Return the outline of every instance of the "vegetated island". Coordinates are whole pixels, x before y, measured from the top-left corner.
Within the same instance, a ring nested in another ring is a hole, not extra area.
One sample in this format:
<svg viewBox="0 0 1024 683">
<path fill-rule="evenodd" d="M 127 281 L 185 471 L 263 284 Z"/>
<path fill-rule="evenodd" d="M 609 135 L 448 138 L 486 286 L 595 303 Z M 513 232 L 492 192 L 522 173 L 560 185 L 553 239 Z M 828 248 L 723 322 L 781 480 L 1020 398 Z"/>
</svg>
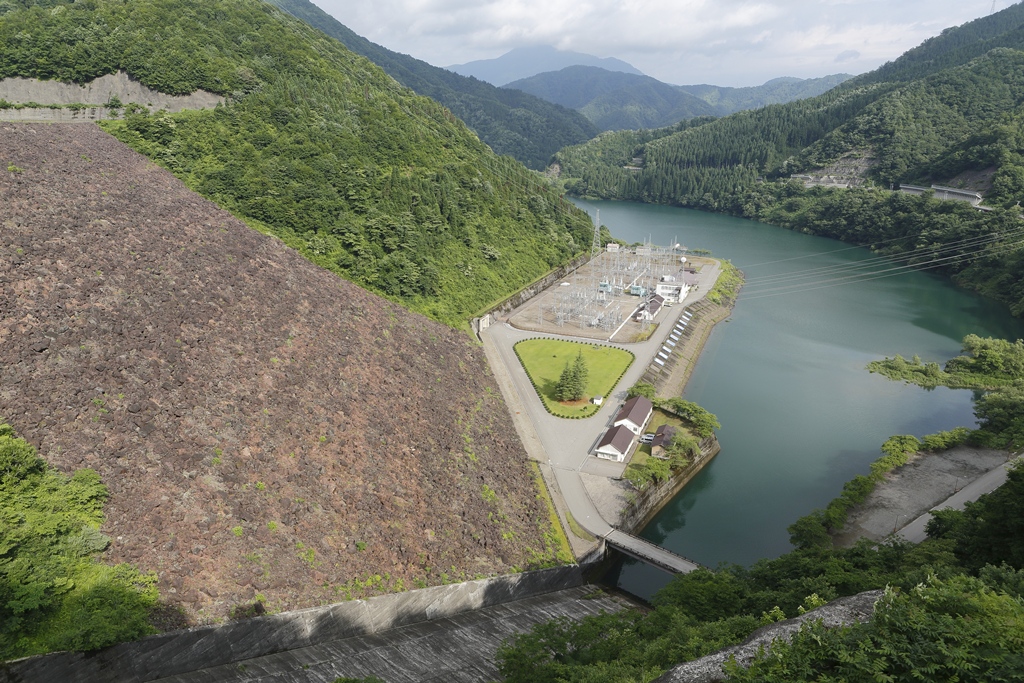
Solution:
<svg viewBox="0 0 1024 683">
<path fill-rule="evenodd" d="M 869 363 L 867 367 L 869 371 L 880 374 L 892 380 L 901 380 L 927 388 L 942 386 L 957 388 L 988 390 L 1011 386 L 1018 381 L 1024 379 L 1024 340 L 1011 341 L 992 338 L 983 338 L 972 334 L 964 337 L 962 344 L 962 355 L 949 360 L 942 367 L 935 361 L 923 362 L 916 354 L 909 361 L 898 355 Z"/>
</svg>

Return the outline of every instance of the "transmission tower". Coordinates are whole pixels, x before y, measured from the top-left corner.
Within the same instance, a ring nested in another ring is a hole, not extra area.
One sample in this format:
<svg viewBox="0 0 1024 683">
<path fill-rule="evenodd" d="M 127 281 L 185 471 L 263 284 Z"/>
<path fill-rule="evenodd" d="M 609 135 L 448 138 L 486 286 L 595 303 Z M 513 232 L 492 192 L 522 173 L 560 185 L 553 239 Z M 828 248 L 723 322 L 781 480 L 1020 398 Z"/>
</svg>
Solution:
<svg viewBox="0 0 1024 683">
<path fill-rule="evenodd" d="M 593 262 L 598 256 L 602 250 L 600 230 L 600 212 L 599 208 L 596 212 L 596 216 L 591 250 L 591 261 Z"/>
</svg>

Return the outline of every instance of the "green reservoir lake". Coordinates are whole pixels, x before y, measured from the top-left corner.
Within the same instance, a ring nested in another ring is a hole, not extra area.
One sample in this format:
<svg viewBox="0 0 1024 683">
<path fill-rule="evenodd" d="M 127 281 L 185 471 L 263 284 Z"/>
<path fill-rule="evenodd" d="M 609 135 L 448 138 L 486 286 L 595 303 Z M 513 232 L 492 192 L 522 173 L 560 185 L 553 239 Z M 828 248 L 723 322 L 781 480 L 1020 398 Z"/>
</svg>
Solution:
<svg viewBox="0 0 1024 683">
<path fill-rule="evenodd" d="M 798 518 L 829 503 L 851 477 L 867 473 L 883 442 L 893 434 L 923 435 L 974 423 L 971 391 L 940 388 L 928 391 L 867 373 L 867 362 L 896 354 L 941 362 L 959 353 L 961 339 L 969 333 L 1014 339 L 1024 338 L 1024 321 L 1012 318 L 1005 306 L 955 287 L 949 280 L 927 272 L 879 272 L 894 265 L 863 248 L 732 217 L 656 205 L 576 200 L 591 216 L 599 208 L 601 221 L 619 239 L 667 245 L 676 241 L 692 249 L 706 249 L 741 268 L 748 279 L 731 317 L 713 331 L 684 395 L 719 416 L 721 453 L 645 527 L 640 535 L 708 567 L 731 562 L 745 565 L 790 551 L 787 527 Z M 615 565 L 606 581 L 646 600 L 669 581 L 670 575 L 631 559 Z M 824 286 L 828 279 L 850 275 L 844 268 L 873 273 L 876 279 L 855 278 L 840 286 Z M 804 270 L 809 277 L 792 279 Z"/>
</svg>

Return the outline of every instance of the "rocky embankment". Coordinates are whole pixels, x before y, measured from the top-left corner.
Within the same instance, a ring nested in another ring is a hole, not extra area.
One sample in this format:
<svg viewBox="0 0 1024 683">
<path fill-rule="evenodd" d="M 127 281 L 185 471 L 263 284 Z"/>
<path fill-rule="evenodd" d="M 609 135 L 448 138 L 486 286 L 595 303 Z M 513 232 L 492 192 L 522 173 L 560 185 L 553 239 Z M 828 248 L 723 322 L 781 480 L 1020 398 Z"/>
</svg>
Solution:
<svg viewBox="0 0 1024 683">
<path fill-rule="evenodd" d="M 104 530 L 113 540 L 106 557 L 158 572 L 162 596 L 197 622 L 225 616 L 235 606 L 261 595 L 272 610 L 292 609 L 426 584 L 505 572 L 531 565 L 545 546 L 541 528 L 547 517 L 510 418 L 480 349 L 465 334 L 434 323 L 321 270 L 273 238 L 262 235 L 192 192 L 174 177 L 90 124 L 6 124 L 1 124 L 0 173 L 0 415 L 63 472 L 88 467 L 98 471 L 111 492 Z"/>
</svg>

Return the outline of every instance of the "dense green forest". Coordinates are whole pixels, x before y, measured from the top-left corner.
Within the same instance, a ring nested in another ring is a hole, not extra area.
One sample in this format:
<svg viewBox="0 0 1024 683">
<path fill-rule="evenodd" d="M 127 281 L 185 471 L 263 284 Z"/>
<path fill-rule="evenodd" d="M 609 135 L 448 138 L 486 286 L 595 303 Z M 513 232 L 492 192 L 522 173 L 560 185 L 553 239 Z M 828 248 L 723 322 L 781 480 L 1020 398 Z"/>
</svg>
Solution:
<svg viewBox="0 0 1024 683">
<path fill-rule="evenodd" d="M 741 194 L 751 191 L 759 179 L 788 178 L 790 174 L 827 166 L 845 156 L 873 159 L 868 180 L 885 189 L 898 182 L 920 182 L 950 178 L 963 171 L 998 166 L 988 204 L 1013 206 L 1024 193 L 1021 177 L 1021 105 L 1024 100 L 1024 51 L 1000 48 L 976 60 L 897 88 L 892 84 L 841 86 L 817 98 L 740 113 L 696 126 L 604 135 L 587 144 L 561 151 L 556 157 L 570 190 L 585 196 L 624 198 L 710 208 L 735 206 Z M 625 168 L 634 157 L 643 161 L 640 171 Z"/>
<path fill-rule="evenodd" d="M 97 560 L 111 540 L 99 532 L 108 491 L 94 470 L 82 469 L 68 477 L 49 467 L 30 444 L 15 435 L 11 427 L 0 422 L 0 661 L 56 650 L 90 650 L 139 637 L 154 632 L 149 623 L 150 610 L 157 606 L 156 574 L 142 574 L 130 565 L 107 566 Z"/>
<path fill-rule="evenodd" d="M 758 627 L 798 615 L 834 599 L 873 589 L 886 589 L 868 623 L 828 630 L 812 623 L 800 631 L 790 644 L 776 645 L 747 670 L 729 666 L 729 680 L 774 682 L 883 680 L 890 681 L 942 680 L 1009 681 L 1024 675 L 1024 464 L 1011 468 L 1006 484 L 958 511 L 938 512 L 928 527 L 929 539 L 917 546 L 897 539 L 877 545 L 863 539 L 850 549 L 834 548 L 828 526 L 832 508 L 842 508 L 834 521 L 841 528 L 846 509 L 844 498 L 873 483 L 876 469 L 881 474 L 906 461 L 907 449 L 946 449 L 966 439 L 981 444 L 1017 448 L 1024 444 L 1024 388 L 1017 386 L 988 393 L 977 401 L 978 430 L 962 429 L 923 438 L 893 437 L 883 447 L 883 457 L 872 466 L 872 477 L 857 477 L 827 511 L 817 510 L 789 527 L 795 550 L 775 559 L 764 559 L 749 567 L 728 565 L 677 576 L 653 598 L 653 612 L 629 611 L 589 618 L 575 624 L 564 620 L 545 623 L 508 643 L 499 653 L 500 670 L 510 683 L 563 683 L 652 681 L 673 666 L 743 641 Z M 964 344 L 975 350 L 994 349 L 1001 359 L 1016 358 L 1016 346 L 970 340 Z"/>
<path fill-rule="evenodd" d="M 606 133 L 583 145 L 562 150 L 555 159 L 565 190 L 580 196 L 671 204 L 727 213 L 878 248 L 884 253 L 925 265 L 930 248 L 934 257 L 928 264 L 964 285 L 1008 303 L 1016 316 L 1024 313 L 1024 269 L 1020 268 L 1019 205 L 1024 196 L 1024 6 L 1020 3 L 987 18 L 951 29 L 875 72 L 850 80 L 818 97 L 711 120 L 699 119 L 659 130 Z M 983 174 L 991 177 L 984 204 L 996 210 L 984 215 L 965 205 L 891 193 L 895 184 L 957 183 Z M 789 177 L 798 173 L 850 175 L 856 189 L 809 187 Z"/>
<path fill-rule="evenodd" d="M 1020 535 L 985 557 L 1000 556 L 974 571 L 957 559 L 967 549 L 951 536 L 917 545 L 895 542 L 876 546 L 863 542 L 850 549 L 811 548 L 793 551 L 777 559 L 760 561 L 751 567 L 730 566 L 678 576 L 654 597 L 652 612 L 629 611 L 588 618 L 579 623 L 556 621 L 545 623 L 506 645 L 499 653 L 500 670 L 509 683 L 560 683 L 652 681 L 669 668 L 744 640 L 755 628 L 805 611 L 839 597 L 889 587 L 873 618 L 867 624 L 833 630 L 827 635 L 813 625 L 794 641 L 795 654 L 783 647 L 777 656 L 795 658 L 799 663 L 763 679 L 736 671 L 734 680 L 768 681 L 865 680 L 911 681 L 931 668 L 935 675 L 928 680 L 1008 681 L 1024 671 L 1021 646 L 1024 636 L 1024 571 L 1007 556 L 1020 557 Z M 981 526 L 995 514 L 1013 514 L 1012 527 L 1019 531 L 1024 521 L 1018 501 L 1024 494 L 1024 470 L 1017 469 L 1006 493 L 1010 500 L 991 498 L 979 502 L 990 517 L 977 517 Z M 943 657 L 955 643 L 967 641 L 970 647 L 956 647 L 957 657 Z M 752 670 L 756 673 L 772 666 L 773 654 Z M 879 674 L 877 679 L 864 676 L 865 669 Z M 1004 531 L 990 523 L 994 535 Z"/>
<path fill-rule="evenodd" d="M 507 84 L 502 89 L 517 89 L 563 106 L 577 110 L 602 131 L 662 127 L 682 120 L 716 113 L 714 107 L 703 100 L 677 88 L 647 76 L 611 71 L 591 66 L 571 66 L 558 71 L 544 73 Z"/>
<path fill-rule="evenodd" d="M 258 227 L 278 236 L 319 264 L 440 321 L 456 325 L 579 253 L 590 242 L 591 222 L 511 158 L 496 156 L 444 107 L 399 85 L 378 67 L 301 22 L 258 0 L 19 1 L 0 4 L 0 77 L 19 76 L 82 82 L 122 69 L 154 90 L 179 94 L 200 88 L 228 96 L 228 105 L 171 115 L 127 105 L 124 120 L 104 124 L 107 130 L 178 175 L 188 186 Z"/>
<path fill-rule="evenodd" d="M 530 168 L 539 170 L 544 168 L 558 149 L 583 142 L 593 137 L 599 131 L 585 117 L 574 111 L 521 91 L 495 87 L 489 83 L 436 67 L 407 55 L 396 53 L 359 36 L 307 0 L 267 0 L 276 6 L 340 41 L 349 49 L 373 61 L 403 85 L 442 104 L 465 123 L 498 154 L 511 156 Z"/>
<path fill-rule="evenodd" d="M 813 79 L 778 78 L 759 86 L 736 88 L 707 85 L 679 86 L 667 84 L 647 76 L 613 71 L 591 66 L 572 66 L 556 71 L 543 73 L 507 84 L 502 88 L 515 88 L 557 104 L 577 110 L 602 130 L 633 130 L 668 126 L 683 120 L 701 116 L 722 116 L 745 110 L 816 96 L 849 78 L 846 74 Z"/>
<path fill-rule="evenodd" d="M 737 87 L 729 87 L 704 84 L 696 85 L 682 85 L 676 87 L 698 97 L 714 107 L 714 114 L 722 116 L 749 109 L 754 109 L 773 104 L 785 103 L 820 95 L 852 77 L 848 74 L 835 74 L 818 78 L 803 79 L 788 77 L 783 77 L 772 79 L 759 86 Z"/>
</svg>

